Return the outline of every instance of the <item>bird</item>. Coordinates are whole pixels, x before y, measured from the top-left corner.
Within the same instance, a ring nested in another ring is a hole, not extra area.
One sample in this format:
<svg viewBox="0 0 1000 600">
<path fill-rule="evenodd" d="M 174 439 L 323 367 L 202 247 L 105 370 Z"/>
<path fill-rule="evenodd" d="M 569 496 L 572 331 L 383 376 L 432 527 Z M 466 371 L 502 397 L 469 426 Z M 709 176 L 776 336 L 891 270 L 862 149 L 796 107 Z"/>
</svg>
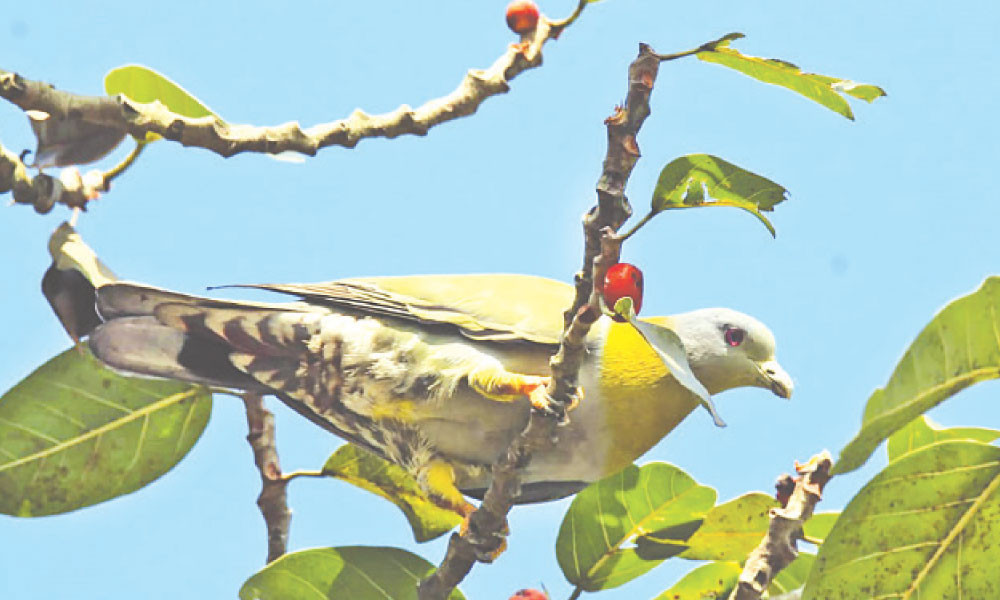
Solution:
<svg viewBox="0 0 1000 600">
<path fill-rule="evenodd" d="M 296 300 L 277 303 L 211 299 L 129 282 L 107 283 L 96 290 L 96 308 L 102 320 L 87 342 L 93 354 L 114 370 L 134 375 L 179 380 L 232 390 L 273 395 L 324 429 L 407 470 L 434 504 L 467 518 L 475 508 L 465 497 L 481 498 L 490 482 L 490 467 L 528 423 L 531 406 L 544 403 L 550 357 L 557 348 L 563 327 L 562 311 L 571 305 L 575 290 L 570 284 L 530 275 L 479 274 L 355 278 L 309 284 L 259 284 L 238 286 L 290 295 Z M 793 394 L 793 381 L 775 358 L 775 337 L 763 323 L 734 309 L 710 308 L 664 317 L 646 317 L 634 325 L 603 316 L 591 326 L 578 379 L 584 396 L 548 446 L 537 449 L 524 469 L 517 503 L 542 502 L 574 494 L 590 483 L 625 468 L 660 441 L 710 395 L 745 386 L 765 388 L 786 399 Z M 683 346 L 680 361 L 665 361 L 648 340 L 664 332 Z M 682 370 L 698 380 L 685 385 Z"/>
</svg>

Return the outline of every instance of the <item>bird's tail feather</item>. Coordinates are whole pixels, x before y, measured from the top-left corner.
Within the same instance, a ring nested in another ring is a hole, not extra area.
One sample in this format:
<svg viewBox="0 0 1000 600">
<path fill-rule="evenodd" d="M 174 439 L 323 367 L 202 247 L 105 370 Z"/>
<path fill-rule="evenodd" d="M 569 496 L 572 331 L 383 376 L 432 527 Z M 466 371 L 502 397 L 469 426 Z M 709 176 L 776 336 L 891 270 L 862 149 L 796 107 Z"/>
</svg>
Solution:
<svg viewBox="0 0 1000 600">
<path fill-rule="evenodd" d="M 97 292 L 97 310 L 105 322 L 91 333 L 89 347 L 98 358 L 113 368 L 133 374 L 174 379 L 223 387 L 248 390 L 267 389 L 258 380 L 234 366 L 229 357 L 234 352 L 265 356 L 292 357 L 303 350 L 302 323 L 318 317 L 306 314 L 295 304 L 268 304 L 252 302 L 215 300 L 182 294 L 149 286 L 120 282 L 102 286 Z"/>
</svg>

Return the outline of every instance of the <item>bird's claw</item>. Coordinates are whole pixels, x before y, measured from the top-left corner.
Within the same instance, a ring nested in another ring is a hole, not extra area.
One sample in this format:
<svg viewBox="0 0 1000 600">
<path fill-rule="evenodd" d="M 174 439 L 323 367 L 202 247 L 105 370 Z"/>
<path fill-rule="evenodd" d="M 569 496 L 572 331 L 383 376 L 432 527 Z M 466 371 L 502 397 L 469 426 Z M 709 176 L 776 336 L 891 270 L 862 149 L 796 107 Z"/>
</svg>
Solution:
<svg viewBox="0 0 1000 600">
<path fill-rule="evenodd" d="M 577 387 L 574 392 L 570 395 L 567 402 L 563 402 L 557 401 L 548 394 L 547 384 L 552 378 L 545 377 L 545 385 L 540 385 L 534 389 L 529 394 L 529 399 L 533 409 L 546 416 L 551 417 L 556 419 L 560 425 L 564 425 L 569 422 L 568 413 L 575 409 L 579 404 L 583 396 L 583 392 L 582 388 Z"/>
<path fill-rule="evenodd" d="M 468 515 L 460 528 L 460 534 L 469 543 L 478 562 L 491 563 L 505 551 L 507 546 L 506 537 L 510 532 L 509 526 L 505 517 L 495 528 L 482 523 L 479 519 L 473 520 L 473 515 Z"/>
</svg>

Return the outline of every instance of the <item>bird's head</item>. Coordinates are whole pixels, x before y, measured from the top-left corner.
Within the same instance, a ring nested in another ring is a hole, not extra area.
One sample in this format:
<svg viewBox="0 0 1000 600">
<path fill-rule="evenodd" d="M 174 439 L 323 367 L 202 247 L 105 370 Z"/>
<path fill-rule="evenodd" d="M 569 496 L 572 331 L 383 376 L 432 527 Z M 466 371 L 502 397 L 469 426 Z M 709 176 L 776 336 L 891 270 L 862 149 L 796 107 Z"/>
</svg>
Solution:
<svg viewBox="0 0 1000 600">
<path fill-rule="evenodd" d="M 738 387 L 749 386 L 767 388 L 779 397 L 790 398 L 794 388 L 792 379 L 775 359 L 775 339 L 770 330 L 761 322 L 745 314 L 726 308 L 709 308 L 667 317 L 653 317 L 648 319 L 651 323 L 665 325 L 675 331 L 683 342 L 691 370 L 711 394 Z"/>
</svg>

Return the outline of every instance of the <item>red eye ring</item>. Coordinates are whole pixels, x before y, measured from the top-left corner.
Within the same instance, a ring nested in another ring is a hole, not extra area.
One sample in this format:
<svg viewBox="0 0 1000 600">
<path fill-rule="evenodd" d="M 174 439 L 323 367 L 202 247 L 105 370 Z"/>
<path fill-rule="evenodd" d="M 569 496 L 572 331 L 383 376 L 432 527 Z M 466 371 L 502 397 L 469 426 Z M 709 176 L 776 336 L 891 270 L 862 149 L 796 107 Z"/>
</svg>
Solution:
<svg viewBox="0 0 1000 600">
<path fill-rule="evenodd" d="M 745 331 L 739 327 L 726 326 L 724 332 L 724 338 L 727 344 L 732 347 L 737 347 L 741 345 L 745 338 Z"/>
</svg>

